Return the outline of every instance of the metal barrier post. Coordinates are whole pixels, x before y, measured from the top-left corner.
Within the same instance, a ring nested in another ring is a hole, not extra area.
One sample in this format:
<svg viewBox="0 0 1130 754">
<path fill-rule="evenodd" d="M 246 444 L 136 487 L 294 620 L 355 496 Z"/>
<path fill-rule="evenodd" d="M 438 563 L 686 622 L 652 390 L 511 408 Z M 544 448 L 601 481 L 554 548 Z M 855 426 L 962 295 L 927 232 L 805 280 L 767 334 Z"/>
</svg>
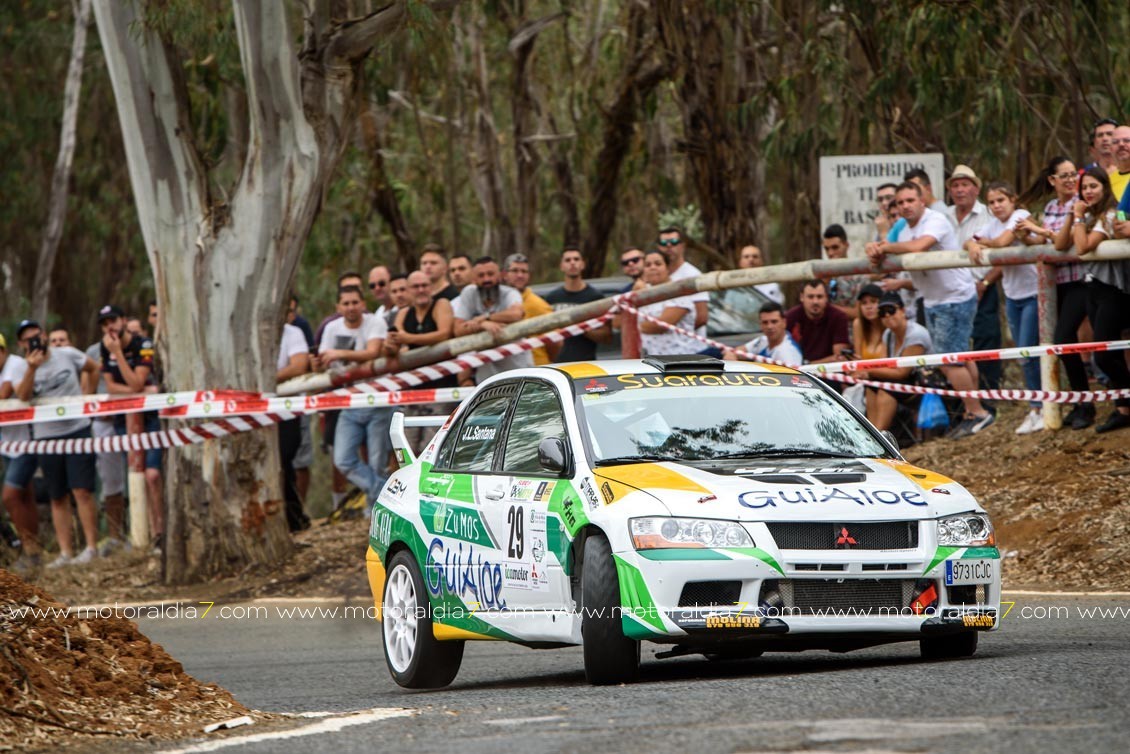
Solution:
<svg viewBox="0 0 1130 754">
<path fill-rule="evenodd" d="M 132 450 L 127 453 L 128 465 L 128 484 L 130 543 L 136 551 L 146 551 L 149 546 L 150 535 L 149 526 L 149 511 L 147 491 L 145 480 L 145 450 Z M 141 434 L 144 430 L 143 413 L 126 414 L 125 418 L 128 435 Z"/>
<path fill-rule="evenodd" d="M 621 350 L 622 359 L 639 359 L 641 355 L 641 342 L 637 316 L 634 312 L 621 311 L 620 318 Z"/>
<path fill-rule="evenodd" d="M 1038 304 L 1038 340 L 1041 345 L 1050 345 L 1054 343 L 1054 335 L 1058 309 L 1057 305 L 1056 266 L 1040 260 L 1036 265 L 1038 284 L 1037 296 Z M 1050 354 L 1042 354 L 1040 358 L 1041 389 L 1045 391 L 1059 391 L 1058 357 Z M 1054 430 L 1062 428 L 1062 418 L 1059 404 L 1044 401 L 1042 411 L 1045 428 Z"/>
</svg>

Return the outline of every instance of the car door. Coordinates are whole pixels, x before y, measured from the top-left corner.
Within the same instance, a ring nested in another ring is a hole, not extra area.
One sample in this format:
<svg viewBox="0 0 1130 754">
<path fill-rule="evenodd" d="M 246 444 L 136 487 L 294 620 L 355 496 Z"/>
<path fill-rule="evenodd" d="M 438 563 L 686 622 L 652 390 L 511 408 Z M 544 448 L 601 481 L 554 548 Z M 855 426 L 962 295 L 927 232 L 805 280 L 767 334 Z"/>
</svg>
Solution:
<svg viewBox="0 0 1130 754">
<path fill-rule="evenodd" d="M 438 452 L 435 466 L 420 478 L 421 519 L 430 536 L 427 542 L 426 580 L 433 598 L 444 594 L 457 597 L 473 611 L 501 610 L 509 607 L 504 583 L 503 562 L 508 532 L 496 516 L 487 515 L 486 502 L 501 503 L 505 495 L 505 481 L 496 471 L 506 421 L 519 390 L 519 381 L 495 384 L 475 396 L 472 404 L 457 421 Z"/>
<path fill-rule="evenodd" d="M 504 555 L 504 592 L 512 605 L 533 609 L 561 609 L 568 606 L 569 588 L 568 577 L 556 552 L 566 540 L 558 518 L 549 515 L 550 500 L 569 493 L 570 453 L 561 400 L 555 387 L 548 381 L 527 378 L 523 383 L 509 420 L 501 454 L 496 460 L 501 479 L 505 481 L 502 500 L 490 497 L 483 503 L 492 526 L 506 533 Z M 539 445 L 548 438 L 559 438 L 565 448 L 565 469 L 551 470 L 543 467 L 539 459 Z"/>
</svg>

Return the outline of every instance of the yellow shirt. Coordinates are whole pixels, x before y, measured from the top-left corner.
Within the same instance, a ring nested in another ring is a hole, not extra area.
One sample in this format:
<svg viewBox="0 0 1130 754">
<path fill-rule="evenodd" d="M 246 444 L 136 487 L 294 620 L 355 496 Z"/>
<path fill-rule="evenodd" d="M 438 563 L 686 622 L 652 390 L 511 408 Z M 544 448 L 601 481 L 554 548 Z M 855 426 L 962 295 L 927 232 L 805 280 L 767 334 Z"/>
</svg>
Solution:
<svg viewBox="0 0 1130 754">
<path fill-rule="evenodd" d="M 1109 177 L 1113 196 L 1116 203 L 1120 201 L 1127 186 L 1130 181 L 1130 171 L 1124 172 L 1120 172 L 1116 168 L 1110 172 Z"/>
<path fill-rule="evenodd" d="M 525 319 L 552 313 L 554 308 L 528 287 L 522 291 L 522 300 Z M 533 349 L 532 353 L 535 365 L 544 365 L 549 364 L 550 360 L 546 351 L 543 347 Z"/>
</svg>

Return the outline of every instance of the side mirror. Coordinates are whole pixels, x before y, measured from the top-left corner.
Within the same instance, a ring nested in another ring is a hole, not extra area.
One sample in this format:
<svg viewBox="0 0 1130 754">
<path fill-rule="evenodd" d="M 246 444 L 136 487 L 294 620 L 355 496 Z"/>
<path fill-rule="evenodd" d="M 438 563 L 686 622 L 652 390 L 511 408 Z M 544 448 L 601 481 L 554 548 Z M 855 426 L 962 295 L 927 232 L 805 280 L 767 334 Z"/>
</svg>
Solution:
<svg viewBox="0 0 1130 754">
<path fill-rule="evenodd" d="M 548 437 L 540 441 L 538 448 L 538 457 L 539 465 L 546 471 L 557 474 L 562 473 L 566 467 L 566 453 L 564 441 L 557 437 Z"/>
<path fill-rule="evenodd" d="M 894 434 L 888 430 L 884 430 L 880 433 L 885 440 L 887 440 L 897 451 L 899 448 L 899 444 Z"/>
</svg>

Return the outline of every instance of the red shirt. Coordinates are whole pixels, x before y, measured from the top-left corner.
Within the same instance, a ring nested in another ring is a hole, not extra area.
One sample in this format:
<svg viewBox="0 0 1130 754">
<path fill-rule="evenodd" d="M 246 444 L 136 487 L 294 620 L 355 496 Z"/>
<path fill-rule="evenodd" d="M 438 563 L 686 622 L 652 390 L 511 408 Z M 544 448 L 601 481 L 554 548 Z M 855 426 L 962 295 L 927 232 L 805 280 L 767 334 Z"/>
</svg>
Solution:
<svg viewBox="0 0 1130 754">
<path fill-rule="evenodd" d="M 847 315 L 829 303 L 822 317 L 816 320 L 810 319 L 805 313 L 802 305 L 798 305 L 786 311 L 786 322 L 788 331 L 799 345 L 806 363 L 816 361 L 833 355 L 833 343 L 850 344 L 850 321 Z"/>
</svg>

